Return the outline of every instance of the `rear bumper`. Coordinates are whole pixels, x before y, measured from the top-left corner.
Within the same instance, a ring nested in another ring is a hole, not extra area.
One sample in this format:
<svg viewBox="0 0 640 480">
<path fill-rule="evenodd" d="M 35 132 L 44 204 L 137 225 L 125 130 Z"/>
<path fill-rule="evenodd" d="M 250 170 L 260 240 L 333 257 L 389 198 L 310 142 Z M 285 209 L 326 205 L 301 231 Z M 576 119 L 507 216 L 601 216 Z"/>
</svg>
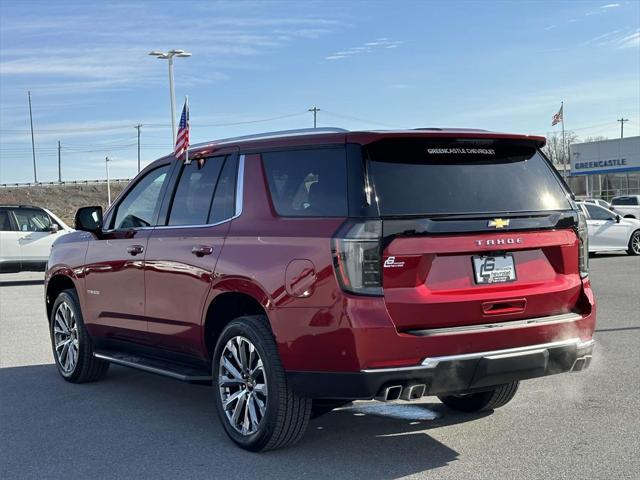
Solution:
<svg viewBox="0 0 640 480">
<path fill-rule="evenodd" d="M 460 392 L 478 391 L 509 382 L 571 371 L 579 371 L 588 367 L 594 346 L 594 340 L 584 341 L 578 338 L 568 340 L 539 344 L 522 347 L 465 354 L 425 358 L 419 365 L 406 367 L 369 369 L 358 372 L 309 372 L 291 371 L 287 373 L 289 383 L 298 394 L 309 398 L 356 399 L 370 399 L 376 396 L 386 387 L 396 385 L 405 387 L 412 384 L 422 384 L 426 386 L 425 395 L 436 395 Z"/>
</svg>

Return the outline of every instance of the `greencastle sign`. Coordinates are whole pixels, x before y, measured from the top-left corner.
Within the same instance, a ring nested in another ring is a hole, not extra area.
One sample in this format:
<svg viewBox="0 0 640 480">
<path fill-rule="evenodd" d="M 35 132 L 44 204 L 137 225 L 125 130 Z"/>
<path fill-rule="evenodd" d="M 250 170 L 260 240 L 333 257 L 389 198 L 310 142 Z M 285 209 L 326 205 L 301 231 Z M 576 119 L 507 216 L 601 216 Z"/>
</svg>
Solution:
<svg viewBox="0 0 640 480">
<path fill-rule="evenodd" d="M 622 139 L 576 144 L 570 145 L 570 176 L 586 175 L 620 173 L 632 171 L 640 171 L 640 137 L 631 137 Z"/>
</svg>

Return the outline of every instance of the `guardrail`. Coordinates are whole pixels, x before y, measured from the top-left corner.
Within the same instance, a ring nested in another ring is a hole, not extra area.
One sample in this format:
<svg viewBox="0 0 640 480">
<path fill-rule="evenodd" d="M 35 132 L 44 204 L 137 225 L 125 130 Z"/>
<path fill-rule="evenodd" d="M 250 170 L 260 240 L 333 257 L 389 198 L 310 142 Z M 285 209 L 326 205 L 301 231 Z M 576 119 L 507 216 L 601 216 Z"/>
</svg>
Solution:
<svg viewBox="0 0 640 480">
<path fill-rule="evenodd" d="M 31 182 L 27 183 L 8 183 L 0 184 L 0 188 L 15 188 L 43 186 L 54 186 L 77 185 L 107 184 L 106 178 L 101 180 L 76 180 L 57 182 L 58 181 L 50 182 L 39 182 L 35 183 Z M 108 183 L 129 183 L 131 179 L 110 179 Z"/>
</svg>

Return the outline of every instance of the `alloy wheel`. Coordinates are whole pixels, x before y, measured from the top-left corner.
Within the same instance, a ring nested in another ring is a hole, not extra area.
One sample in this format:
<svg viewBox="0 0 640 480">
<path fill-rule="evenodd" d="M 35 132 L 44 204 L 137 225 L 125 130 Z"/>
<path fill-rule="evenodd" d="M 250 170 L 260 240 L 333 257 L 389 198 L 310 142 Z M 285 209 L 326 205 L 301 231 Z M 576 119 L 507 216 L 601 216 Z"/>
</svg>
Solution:
<svg viewBox="0 0 640 480">
<path fill-rule="evenodd" d="M 245 436 L 256 433 L 266 413 L 268 395 L 266 374 L 263 363 L 258 351 L 252 342 L 243 336 L 236 336 L 228 340 L 221 354 L 219 365 L 219 392 L 224 412 L 230 424 L 236 431 Z"/>
<path fill-rule="evenodd" d="M 54 315 L 54 335 L 55 353 L 59 364 L 64 373 L 68 374 L 74 371 L 78 359 L 79 341 L 77 324 L 73 310 L 67 302 L 61 302 Z"/>
<path fill-rule="evenodd" d="M 640 232 L 635 232 L 631 240 L 631 247 L 633 250 L 635 254 L 640 254 Z"/>
</svg>

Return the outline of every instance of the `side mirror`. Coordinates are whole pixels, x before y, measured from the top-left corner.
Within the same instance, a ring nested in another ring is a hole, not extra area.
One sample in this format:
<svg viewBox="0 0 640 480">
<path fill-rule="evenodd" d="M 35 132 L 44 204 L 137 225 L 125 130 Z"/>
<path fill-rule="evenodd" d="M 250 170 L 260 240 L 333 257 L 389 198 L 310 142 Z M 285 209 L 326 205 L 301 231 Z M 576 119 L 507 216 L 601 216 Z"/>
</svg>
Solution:
<svg viewBox="0 0 640 480">
<path fill-rule="evenodd" d="M 48 231 L 53 234 L 58 233 L 59 229 L 59 227 L 57 224 L 53 223 L 48 227 Z"/>
<path fill-rule="evenodd" d="M 620 223 L 621 219 L 621 216 L 617 214 L 615 217 L 616 223 Z"/>
<path fill-rule="evenodd" d="M 98 235 L 102 232 L 103 214 L 102 206 L 92 206 L 90 207 L 83 207 L 77 210 L 74 221 L 75 230 L 86 231 Z"/>
</svg>

